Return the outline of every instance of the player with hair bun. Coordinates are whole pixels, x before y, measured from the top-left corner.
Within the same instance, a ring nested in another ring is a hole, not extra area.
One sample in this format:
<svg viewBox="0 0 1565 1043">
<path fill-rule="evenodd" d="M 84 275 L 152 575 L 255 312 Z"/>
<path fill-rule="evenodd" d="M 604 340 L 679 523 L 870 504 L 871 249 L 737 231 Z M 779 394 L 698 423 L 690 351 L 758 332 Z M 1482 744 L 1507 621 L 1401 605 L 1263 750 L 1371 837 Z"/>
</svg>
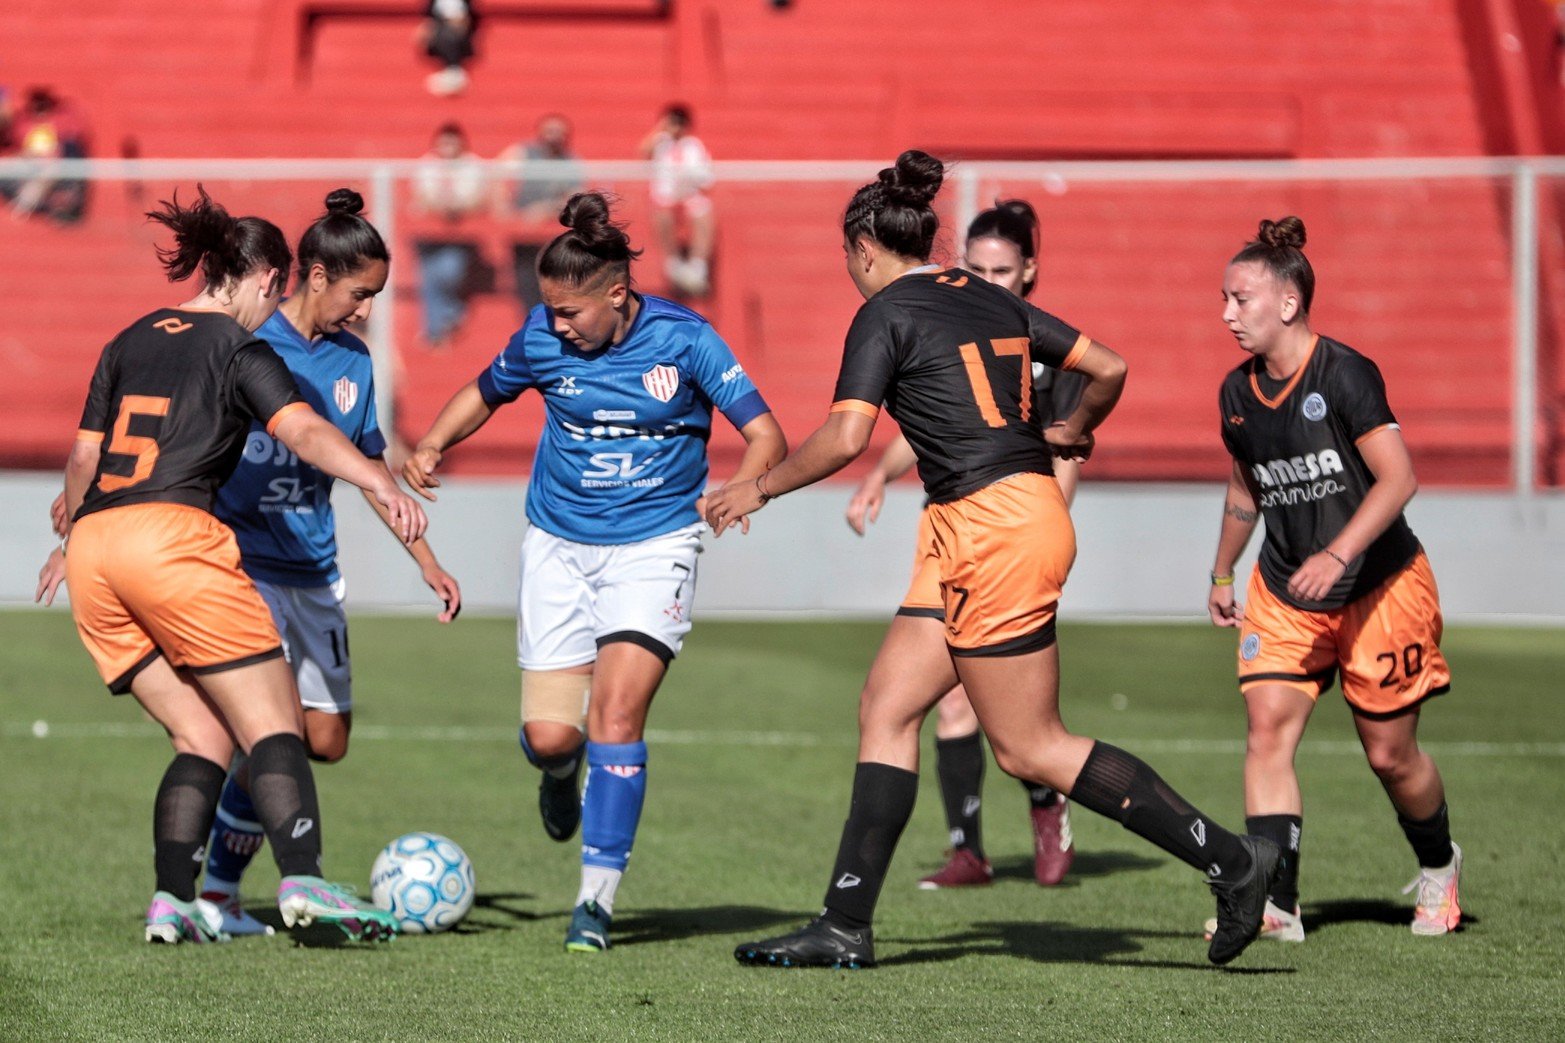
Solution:
<svg viewBox="0 0 1565 1043">
<path fill-rule="evenodd" d="M 539 254 L 538 271 L 542 301 L 490 366 L 449 401 L 403 467 L 407 483 L 430 500 L 444 452 L 476 432 L 498 408 L 531 388 L 543 395 L 547 412 L 528 487 L 519 597 L 518 660 L 522 673 L 520 744 L 528 760 L 542 771 L 539 805 L 547 835 L 564 842 L 582 827 L 582 880 L 565 943 L 568 951 L 607 950 L 615 897 L 639 823 L 646 786 L 645 722 L 651 701 L 690 627 L 703 525 L 698 507 L 707 479 L 706 447 L 715 406 L 748 443 L 734 480 L 752 482 L 787 453 L 783 432 L 732 352 L 704 319 L 676 303 L 634 292 L 630 271 L 635 251 L 600 193 L 573 195 L 561 213 L 562 232 Z M 585 759 L 588 779 L 582 798 L 577 796 L 577 777 Z"/>
<path fill-rule="evenodd" d="M 1228 263 L 1223 282 L 1223 321 L 1249 358 L 1225 378 L 1219 396 L 1222 436 L 1233 460 L 1207 606 L 1214 625 L 1239 628 L 1237 672 L 1249 719 L 1244 788 L 1248 830 L 1274 840 L 1284 851 L 1282 870 L 1269 895 L 1261 937 L 1303 942 L 1304 928 L 1298 904 L 1302 798 L 1293 760 L 1312 710 L 1338 671 L 1365 754 L 1389 797 L 1420 866 L 1412 932 L 1421 935 L 1444 935 L 1461 922 L 1458 889 L 1462 852 L 1451 840 L 1442 778 L 1431 757 L 1417 745 L 1417 728 L 1423 702 L 1450 689 L 1450 672 L 1439 648 L 1443 620 L 1430 563 L 1402 514 L 1417 487 L 1410 457 L 1375 363 L 1338 341 L 1311 332 L 1309 317 L 1315 282 L 1301 219 L 1262 220 L 1258 234 Z M 1262 514 L 1266 519 L 1264 544 L 1242 608 L 1235 600 L 1233 569 Z"/>
<path fill-rule="evenodd" d="M 1054 619 L 1058 598 L 1076 550 L 1070 517 L 1050 467 L 1052 454 L 1081 459 L 1091 452 L 1094 431 L 1118 400 L 1126 366 L 1117 354 L 1017 296 L 964 270 L 928 264 L 938 220 L 930 205 L 944 179 L 943 164 L 923 152 L 909 151 L 852 197 L 842 223 L 848 273 L 866 300 L 849 330 L 832 409 L 826 423 L 775 469 L 750 482 L 733 482 L 708 498 L 708 519 L 719 534 L 775 497 L 834 474 L 865 450 L 883 401 L 914 448 L 930 503 L 921 520 L 918 561 L 939 576 L 946 649 L 929 641 L 930 618 L 895 616 L 861 695 L 859 756 L 850 808 L 821 915 L 793 934 L 739 945 L 735 958 L 756 966 L 870 966 L 875 962 L 871 924 L 881 885 L 916 798 L 920 724 L 946 688 L 898 682 L 921 671 L 938 677 L 955 667 L 1003 771 L 1052 786 L 1089 810 L 1108 816 L 1209 875 L 1221 920 L 1208 954 L 1213 963 L 1227 963 L 1248 945 L 1258 928 L 1279 852 L 1269 840 L 1232 835 L 1186 802 L 1146 764 L 1123 750 L 1067 732 L 1058 713 L 1059 662 Z M 1033 360 L 1089 378 L 1079 404 L 1062 425 L 1040 427 L 1030 393 Z"/>
<path fill-rule="evenodd" d="M 978 719 L 952 668 L 941 677 L 922 674 L 904 679 L 908 684 L 948 685 L 949 691 L 936 705 L 936 767 L 952 850 L 946 865 L 918 881 L 922 889 L 989 885 L 994 873 L 984 853 L 981 830 L 981 792 L 985 758 Z M 978 214 L 968 227 L 964 251 L 965 269 L 1025 299 L 1030 297 L 1037 281 L 1038 217 L 1032 206 L 1024 200 L 1008 199 Z M 1034 879 L 1042 886 L 1054 886 L 1064 878 L 1074 858 L 1068 799 L 1050 786 L 1019 780 L 1030 801 L 1029 817 L 1034 839 Z M 849 502 L 847 521 L 862 536 L 867 522 L 878 518 L 886 485 L 910 470 L 916 459 L 905 437 L 898 434 Z M 1083 388 L 1083 378 L 1034 362 L 1032 366 L 1033 394 L 1040 424 L 1046 426 L 1073 413 Z M 937 576 L 926 568 L 923 594 L 905 599 L 897 614 L 943 619 Z M 1072 503 L 1080 468 L 1078 460 L 1055 459 L 1054 474 L 1068 507 Z M 943 646 L 943 631 L 930 625 L 929 640 Z"/>
<path fill-rule="evenodd" d="M 171 281 L 203 271 L 203 289 L 180 307 L 159 309 L 132 324 L 107 346 L 98 364 L 66 471 L 63 527 L 70 538 L 65 564 L 78 631 L 112 693 L 130 692 L 168 734 L 177 753 L 159 787 L 154 818 L 156 893 L 147 914 L 146 940 L 172 943 L 227 941 L 219 910 L 196 896 L 196 878 L 230 760 L 237 747 L 248 755 L 256 820 L 270 841 L 281 874 L 278 905 L 288 926 L 320 920 L 339 924 L 353 937 L 384 938 L 396 933 L 395 919 L 321 879 L 320 812 L 292 679 L 273 617 L 240 565 L 240 551 L 231 530 L 212 514 L 219 485 L 239 463 L 253 420 L 281 445 L 315 467 L 373 493 L 399 538 L 410 544 L 422 536 L 426 517 L 379 462 L 371 460 L 303 400 L 287 367 L 255 333 L 276 311 L 292 256 L 277 227 L 256 217 L 233 218 L 200 188 L 194 205 L 166 202 L 148 216 L 174 232 L 175 246 L 158 252 Z M 40 598 L 59 585 L 44 578 Z"/>
</svg>

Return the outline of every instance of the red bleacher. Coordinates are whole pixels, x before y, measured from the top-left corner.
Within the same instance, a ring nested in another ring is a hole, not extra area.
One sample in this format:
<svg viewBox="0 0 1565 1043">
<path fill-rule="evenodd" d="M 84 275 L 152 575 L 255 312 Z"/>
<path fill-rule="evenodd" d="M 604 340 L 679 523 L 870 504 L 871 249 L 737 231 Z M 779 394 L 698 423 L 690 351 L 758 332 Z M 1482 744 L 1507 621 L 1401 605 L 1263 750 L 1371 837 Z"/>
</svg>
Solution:
<svg viewBox="0 0 1565 1043">
<path fill-rule="evenodd" d="M 68 19 L 43 0 L 13 0 L 0 7 L 6 85 L 51 84 L 89 117 L 96 155 L 115 155 L 129 138 L 144 157 L 416 157 L 439 122 L 461 120 L 483 156 L 529 136 L 537 115 L 557 109 L 573 117 L 578 151 L 589 159 L 627 159 L 666 101 L 691 103 L 700 135 L 719 159 L 881 159 L 911 145 L 969 160 L 1450 156 L 1555 150 L 1565 141 L 1546 50 L 1506 48 L 1504 34 L 1537 26 L 1530 0 L 1326 0 L 1300 5 L 1132 0 L 1113 5 L 851 0 L 779 8 L 758 0 L 491 0 L 469 91 L 458 99 L 434 99 L 422 87 L 429 66 L 412 43 L 422 5 L 408 0 L 76 0 Z M 1218 322 L 1220 267 L 1263 216 L 1304 215 L 1320 282 L 1314 324 L 1380 361 L 1425 482 L 1503 486 L 1509 478 L 1511 314 L 1508 186 L 1492 182 L 1415 182 L 1215 185 L 984 183 L 979 195 L 1022 194 L 1040 206 L 1045 243 L 1039 301 L 1129 357 L 1133 382 L 1090 470 L 1105 478 L 1215 478 L 1225 472 L 1211 407 L 1218 380 L 1240 357 Z M 136 216 L 167 185 L 97 185 L 87 222 L 68 228 L 0 219 L 0 351 L 12 377 L 1 390 L 0 466 L 56 466 L 63 457 L 98 347 L 128 319 L 171 296 L 152 263 L 152 234 Z M 843 333 L 858 301 L 839 267 L 837 219 L 851 185 L 721 185 L 716 293 L 702 308 L 737 349 L 796 440 L 824 415 Z M 416 264 L 405 216 L 394 248 L 403 431 L 417 434 L 454 388 L 477 372 L 516 324 L 504 226 L 480 233 L 500 277 L 494 292 L 477 296 L 460 340 L 441 355 L 420 346 Z M 470 472 L 517 473 L 534 439 L 536 405 L 507 411 L 454 462 Z M 212 183 L 223 201 L 300 228 L 332 184 Z M 1545 431 L 1558 432 L 1565 393 L 1557 308 L 1545 308 Z M 1546 302 L 1565 281 L 1558 235 L 1543 249 Z M 624 189 L 636 241 L 649 240 L 638 187 Z M 650 251 L 638 270 L 646 290 L 662 291 L 661 261 Z M 1544 476 L 1556 483 L 1565 455 L 1549 433 Z M 713 440 L 720 473 L 737 440 L 723 431 Z M 1545 212 L 1558 215 L 1554 185 L 1545 185 Z"/>
</svg>

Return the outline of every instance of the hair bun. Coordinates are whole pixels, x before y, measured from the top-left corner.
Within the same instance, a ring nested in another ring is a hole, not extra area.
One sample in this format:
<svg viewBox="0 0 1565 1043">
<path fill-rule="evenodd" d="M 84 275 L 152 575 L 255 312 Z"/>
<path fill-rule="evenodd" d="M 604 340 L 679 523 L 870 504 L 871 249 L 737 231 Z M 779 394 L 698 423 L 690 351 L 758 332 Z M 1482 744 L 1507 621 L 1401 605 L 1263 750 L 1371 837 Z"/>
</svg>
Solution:
<svg viewBox="0 0 1565 1043">
<path fill-rule="evenodd" d="M 944 180 L 944 165 L 937 159 L 919 150 L 907 150 L 899 156 L 894 167 L 882 169 L 877 176 L 889 202 L 917 208 L 927 207 L 937 194 Z"/>
<path fill-rule="evenodd" d="M 577 193 L 569 198 L 561 212 L 559 220 L 562 225 L 578 233 L 590 242 L 602 238 L 604 231 L 611 226 L 609 204 L 601 193 Z"/>
<path fill-rule="evenodd" d="M 1306 231 L 1303 221 L 1299 217 L 1289 215 L 1277 221 L 1261 220 L 1256 241 L 1271 248 L 1291 247 L 1295 249 L 1302 249 L 1306 242 Z"/>
<path fill-rule="evenodd" d="M 350 188 L 344 187 L 331 191 L 325 199 L 325 205 L 328 213 L 343 213 L 353 215 L 361 213 L 364 208 L 364 201 L 360 193 Z"/>
</svg>

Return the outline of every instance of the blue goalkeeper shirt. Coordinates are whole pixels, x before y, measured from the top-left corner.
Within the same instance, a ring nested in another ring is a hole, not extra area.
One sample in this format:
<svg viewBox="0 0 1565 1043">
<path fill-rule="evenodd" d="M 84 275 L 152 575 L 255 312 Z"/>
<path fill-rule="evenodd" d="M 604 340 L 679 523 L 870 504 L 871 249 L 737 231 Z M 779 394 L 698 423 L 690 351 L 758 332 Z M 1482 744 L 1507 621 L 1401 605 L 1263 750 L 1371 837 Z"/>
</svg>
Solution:
<svg viewBox="0 0 1565 1043">
<path fill-rule="evenodd" d="M 542 530 L 575 542 L 598 545 L 639 542 L 699 522 L 695 504 L 704 491 L 708 472 L 706 450 L 715 406 L 738 429 L 770 410 L 730 349 L 704 318 L 672 301 L 641 295 L 639 312 L 621 342 L 593 353 L 584 352 L 553 332 L 552 314 L 542 304 L 533 309 L 524 325 L 478 379 L 479 391 L 490 406 L 511 402 L 528 388 L 541 391 L 547 411 L 525 503 L 527 519 Z"/>
</svg>

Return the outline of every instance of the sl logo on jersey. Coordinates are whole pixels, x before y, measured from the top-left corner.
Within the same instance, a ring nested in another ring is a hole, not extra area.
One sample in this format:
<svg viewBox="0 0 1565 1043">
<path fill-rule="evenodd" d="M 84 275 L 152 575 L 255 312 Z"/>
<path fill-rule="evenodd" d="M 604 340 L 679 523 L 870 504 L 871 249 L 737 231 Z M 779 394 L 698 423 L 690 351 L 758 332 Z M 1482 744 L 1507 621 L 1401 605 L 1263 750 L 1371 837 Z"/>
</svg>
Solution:
<svg viewBox="0 0 1565 1043">
<path fill-rule="evenodd" d="M 1318 393 L 1311 393 L 1305 399 L 1302 406 L 1302 413 L 1307 420 L 1314 421 L 1319 421 L 1324 418 L 1327 412 L 1327 406 L 1322 395 Z"/>
<path fill-rule="evenodd" d="M 675 366 L 668 364 L 660 364 L 643 374 L 642 382 L 648 393 L 660 401 L 666 403 L 670 401 L 678 390 L 680 382 L 679 372 Z"/>
<path fill-rule="evenodd" d="M 333 384 L 333 396 L 340 413 L 347 414 L 357 402 L 359 390 L 358 385 L 345 376 L 340 378 Z"/>
</svg>

